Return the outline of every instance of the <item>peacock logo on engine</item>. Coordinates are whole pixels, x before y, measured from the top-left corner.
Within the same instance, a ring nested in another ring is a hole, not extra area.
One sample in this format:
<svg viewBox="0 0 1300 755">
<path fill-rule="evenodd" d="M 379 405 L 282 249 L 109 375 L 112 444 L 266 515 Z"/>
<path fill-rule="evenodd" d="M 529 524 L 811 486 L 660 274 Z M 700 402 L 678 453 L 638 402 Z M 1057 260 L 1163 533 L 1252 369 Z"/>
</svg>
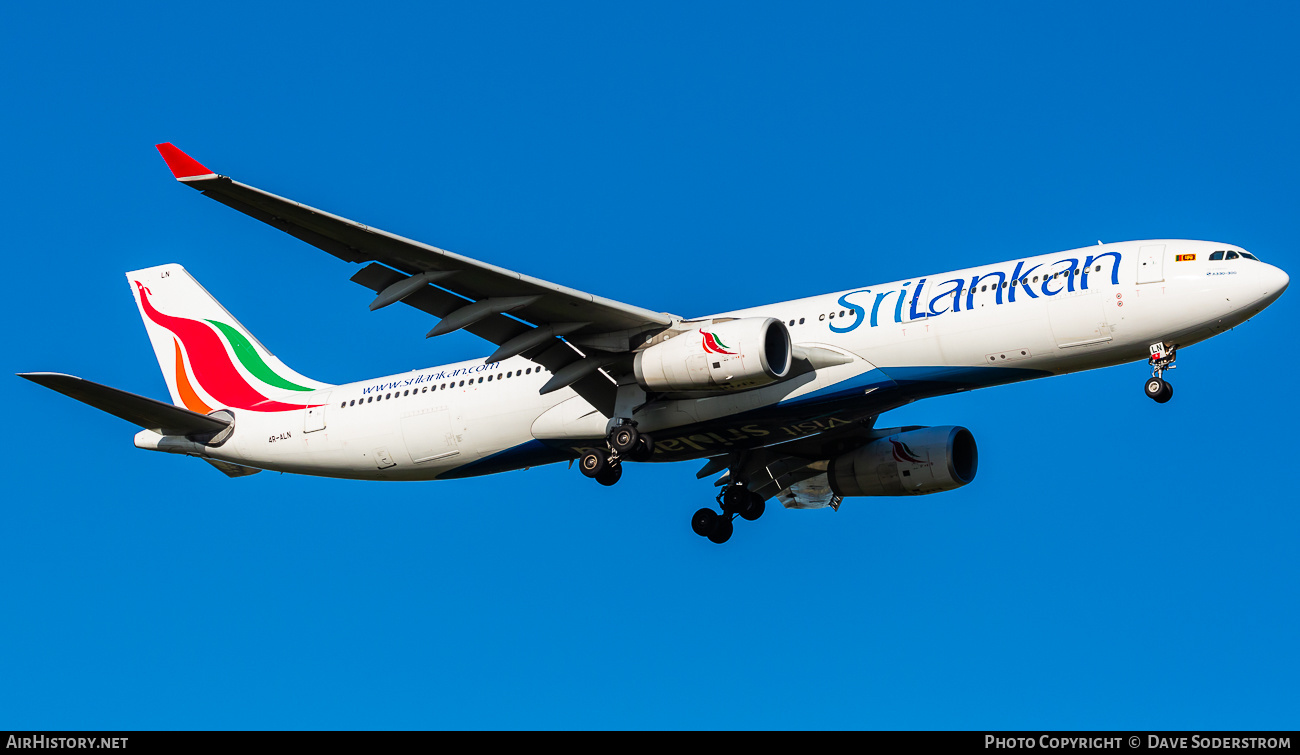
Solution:
<svg viewBox="0 0 1300 755">
<path fill-rule="evenodd" d="M 927 463 L 922 459 L 911 449 L 906 444 L 901 441 L 892 438 L 888 440 L 893 445 L 893 456 L 895 461 L 908 463 L 921 464 Z"/>
<path fill-rule="evenodd" d="M 737 352 L 731 351 L 729 347 L 712 333 L 705 332 L 702 329 L 698 331 L 703 335 L 703 348 L 705 352 L 724 355 L 738 355 Z"/>
</svg>

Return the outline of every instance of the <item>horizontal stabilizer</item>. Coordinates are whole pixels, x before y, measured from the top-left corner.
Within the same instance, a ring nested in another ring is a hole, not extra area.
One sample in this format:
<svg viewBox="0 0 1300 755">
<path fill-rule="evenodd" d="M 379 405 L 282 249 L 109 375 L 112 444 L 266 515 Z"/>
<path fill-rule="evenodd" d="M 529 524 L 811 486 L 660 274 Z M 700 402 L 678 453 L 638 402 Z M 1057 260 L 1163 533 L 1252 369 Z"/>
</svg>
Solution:
<svg viewBox="0 0 1300 755">
<path fill-rule="evenodd" d="M 201 457 L 208 463 L 231 478 L 248 476 L 261 472 L 261 469 L 249 467 L 207 457 Z"/>
<path fill-rule="evenodd" d="M 191 435 L 215 433 L 224 429 L 230 424 L 229 420 L 202 414 L 164 402 L 113 388 L 69 375 L 57 373 L 20 373 L 19 376 L 149 430 L 153 430 L 163 435 Z"/>
</svg>

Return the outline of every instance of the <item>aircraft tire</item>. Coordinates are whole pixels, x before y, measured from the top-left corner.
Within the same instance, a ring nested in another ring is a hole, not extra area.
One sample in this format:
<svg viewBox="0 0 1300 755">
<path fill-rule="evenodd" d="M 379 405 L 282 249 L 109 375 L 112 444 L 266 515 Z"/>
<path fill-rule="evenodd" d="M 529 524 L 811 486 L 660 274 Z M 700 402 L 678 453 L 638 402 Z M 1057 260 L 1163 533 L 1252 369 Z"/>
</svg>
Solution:
<svg viewBox="0 0 1300 755">
<path fill-rule="evenodd" d="M 754 521 L 760 518 L 763 514 L 765 510 L 765 502 L 763 498 L 757 494 L 752 492 L 748 492 L 748 496 L 743 507 L 739 512 L 742 517 L 748 521 Z"/>
<path fill-rule="evenodd" d="M 702 537 L 706 537 L 710 535 L 716 527 L 719 521 L 719 516 L 716 512 L 709 508 L 701 508 L 693 515 L 691 524 L 694 532 Z"/>
<path fill-rule="evenodd" d="M 734 484 L 728 486 L 723 493 L 722 504 L 724 513 L 728 514 L 739 513 L 747 506 L 747 491 L 742 487 Z"/>
<path fill-rule="evenodd" d="M 595 477 L 596 481 L 603 486 L 612 486 L 618 482 L 621 478 L 622 472 L 622 466 L 620 464 L 611 466 L 607 465 L 603 471 Z"/>
<path fill-rule="evenodd" d="M 585 453 L 580 457 L 579 464 L 581 472 L 586 476 L 593 479 L 598 477 L 608 466 L 608 457 L 606 453 L 598 449 L 594 449 Z"/>
<path fill-rule="evenodd" d="M 652 458 L 654 450 L 654 443 L 651 436 L 644 433 L 640 435 L 637 445 L 629 454 L 628 458 L 634 461 L 642 462 L 648 461 Z"/>
<path fill-rule="evenodd" d="M 1152 377 L 1145 383 L 1145 391 L 1147 396 L 1155 401 L 1163 403 L 1161 396 L 1168 384 L 1161 378 Z"/>
<path fill-rule="evenodd" d="M 708 539 L 714 543 L 721 544 L 729 540 L 733 532 L 733 524 L 730 518 L 726 516 L 718 517 L 716 525 L 708 535 Z"/>
<path fill-rule="evenodd" d="M 617 426 L 610 435 L 609 442 L 612 448 L 620 455 L 628 454 L 637 448 L 640 435 L 636 428 L 630 425 Z"/>
</svg>

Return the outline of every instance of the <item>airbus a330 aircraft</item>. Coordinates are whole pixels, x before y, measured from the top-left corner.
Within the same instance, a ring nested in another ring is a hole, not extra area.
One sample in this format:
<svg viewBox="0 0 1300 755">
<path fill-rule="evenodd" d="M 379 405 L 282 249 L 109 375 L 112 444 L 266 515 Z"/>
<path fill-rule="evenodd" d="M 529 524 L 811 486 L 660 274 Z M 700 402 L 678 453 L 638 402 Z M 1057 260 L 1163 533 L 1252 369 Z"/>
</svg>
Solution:
<svg viewBox="0 0 1300 755">
<path fill-rule="evenodd" d="M 57 373 L 28 373 L 24 377 L 139 425 L 136 447 L 200 457 L 233 478 L 266 470 L 356 479 L 427 480 L 470 477 L 577 459 L 581 473 L 607 486 L 619 481 L 626 463 L 708 459 L 697 478 L 720 474 L 717 510 L 702 507 L 691 519 L 694 532 L 720 544 L 732 535 L 734 518 L 757 519 L 773 496 L 788 508 L 838 507 L 844 497 L 919 495 L 955 489 L 975 479 L 978 449 L 970 431 L 959 426 L 875 428 L 877 416 L 918 399 L 1147 359 L 1152 369 L 1145 392 L 1161 404 L 1173 394 L 1162 373 L 1173 367 L 1176 351 L 1241 324 L 1276 300 L 1288 286 L 1288 274 L 1229 243 L 1181 240 L 1129 241 L 1041 255 L 691 319 L 613 301 L 467 258 L 326 213 L 218 175 L 168 143 L 157 147 L 178 181 L 361 268 L 351 279 L 376 293 L 370 310 L 401 303 L 438 318 L 427 338 L 464 329 L 496 345 L 489 357 L 336 386 L 299 375 L 276 358 L 179 265 L 170 264 L 126 273 L 170 392 L 171 404 Z"/>
</svg>

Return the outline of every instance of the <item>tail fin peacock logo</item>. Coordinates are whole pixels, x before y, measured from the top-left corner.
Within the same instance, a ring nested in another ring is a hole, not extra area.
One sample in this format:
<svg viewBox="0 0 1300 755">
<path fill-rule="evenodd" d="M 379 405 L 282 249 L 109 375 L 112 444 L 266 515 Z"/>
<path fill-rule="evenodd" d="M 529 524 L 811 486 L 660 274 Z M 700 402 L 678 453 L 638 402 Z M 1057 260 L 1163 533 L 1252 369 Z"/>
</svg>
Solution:
<svg viewBox="0 0 1300 755">
<path fill-rule="evenodd" d="M 706 332 L 701 329 L 699 331 L 703 337 L 703 348 L 705 352 L 709 353 L 725 355 L 739 355 L 733 351 L 714 334 Z"/>
<path fill-rule="evenodd" d="M 246 372 L 269 387 L 283 390 L 309 392 L 314 389 L 293 383 L 277 373 L 264 361 L 248 338 L 234 326 L 214 320 L 199 321 L 168 315 L 158 311 L 148 299 L 153 293 L 139 281 L 135 281 L 146 316 L 155 324 L 172 333 L 175 350 L 175 380 L 179 396 L 184 406 L 192 411 L 205 414 L 213 411 L 208 399 L 223 407 L 236 408 L 262 412 L 280 412 L 301 410 L 319 405 L 288 403 L 269 399 L 242 374 L 232 361 L 226 347 L 226 343 Z M 199 395 L 199 389 L 206 395 L 207 400 Z"/>
</svg>

